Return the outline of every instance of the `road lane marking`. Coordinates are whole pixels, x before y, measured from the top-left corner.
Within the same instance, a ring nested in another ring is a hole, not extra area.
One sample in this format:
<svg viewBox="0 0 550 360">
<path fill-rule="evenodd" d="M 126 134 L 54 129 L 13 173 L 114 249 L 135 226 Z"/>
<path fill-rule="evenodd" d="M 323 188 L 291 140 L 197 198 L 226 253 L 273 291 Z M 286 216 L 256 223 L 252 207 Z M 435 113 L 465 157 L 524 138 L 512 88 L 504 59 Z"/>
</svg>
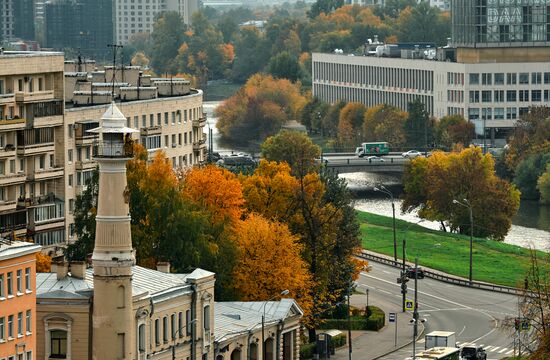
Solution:
<svg viewBox="0 0 550 360">
<path fill-rule="evenodd" d="M 490 351 L 494 352 L 498 352 L 496 351 L 500 348 L 498 345 L 497 347 L 492 347 L 494 348 Z"/>
<path fill-rule="evenodd" d="M 504 348 L 498 352 L 499 354 L 504 352 L 507 351 L 507 348 Z"/>
<path fill-rule="evenodd" d="M 513 350 L 508 350 L 510 351 L 506 352 L 506 355 L 510 355 L 515 351 Z"/>
<path fill-rule="evenodd" d="M 491 348 L 493 348 L 493 346 L 486 346 L 485 349 L 486 351 L 490 351 Z"/>
<path fill-rule="evenodd" d="M 464 331 L 465 331 L 466 327 L 465 325 L 458 335 L 459 336 L 461 336 Z"/>
<path fill-rule="evenodd" d="M 388 294 L 392 295 L 393 293 L 389 291 L 381 289 L 378 289 L 378 291 Z"/>
</svg>

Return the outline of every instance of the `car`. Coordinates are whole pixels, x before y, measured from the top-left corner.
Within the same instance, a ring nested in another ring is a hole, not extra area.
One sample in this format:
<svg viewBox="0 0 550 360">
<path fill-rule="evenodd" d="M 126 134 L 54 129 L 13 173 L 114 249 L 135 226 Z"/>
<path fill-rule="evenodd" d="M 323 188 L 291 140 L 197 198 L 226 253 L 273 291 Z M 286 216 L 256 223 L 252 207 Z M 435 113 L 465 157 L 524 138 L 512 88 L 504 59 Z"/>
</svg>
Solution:
<svg viewBox="0 0 550 360">
<path fill-rule="evenodd" d="M 425 275 L 423 269 L 419 267 L 420 268 L 414 269 L 416 268 L 409 267 L 407 270 L 406 274 L 409 279 L 414 279 L 416 274 L 416 278 L 419 279 L 424 279 Z"/>
<path fill-rule="evenodd" d="M 422 153 L 418 151 L 414 150 L 410 150 L 401 154 L 403 158 L 408 158 L 413 159 L 419 156 L 422 156 Z"/>
<path fill-rule="evenodd" d="M 473 345 L 466 345 L 461 348 L 460 353 L 460 359 L 465 360 L 485 360 L 487 359 L 487 355 L 485 351 L 482 347 L 478 346 L 477 347 Z"/>
<path fill-rule="evenodd" d="M 381 157 L 377 156 L 369 156 L 364 159 L 368 160 L 370 162 L 382 162 L 386 161 Z"/>
</svg>

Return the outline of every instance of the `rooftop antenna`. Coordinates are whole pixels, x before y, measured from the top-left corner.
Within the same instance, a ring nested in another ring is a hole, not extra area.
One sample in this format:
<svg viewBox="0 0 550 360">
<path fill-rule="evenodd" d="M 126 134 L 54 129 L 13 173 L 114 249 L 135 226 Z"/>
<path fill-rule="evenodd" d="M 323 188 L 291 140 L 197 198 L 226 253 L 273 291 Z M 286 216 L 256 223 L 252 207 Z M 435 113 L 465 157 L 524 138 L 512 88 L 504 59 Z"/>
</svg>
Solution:
<svg viewBox="0 0 550 360">
<path fill-rule="evenodd" d="M 123 46 L 122 45 L 112 44 L 108 44 L 107 46 L 113 49 L 113 65 L 112 84 L 112 101 L 114 101 L 115 97 L 115 92 L 116 64 L 116 58 L 117 50 L 123 48 Z"/>
</svg>

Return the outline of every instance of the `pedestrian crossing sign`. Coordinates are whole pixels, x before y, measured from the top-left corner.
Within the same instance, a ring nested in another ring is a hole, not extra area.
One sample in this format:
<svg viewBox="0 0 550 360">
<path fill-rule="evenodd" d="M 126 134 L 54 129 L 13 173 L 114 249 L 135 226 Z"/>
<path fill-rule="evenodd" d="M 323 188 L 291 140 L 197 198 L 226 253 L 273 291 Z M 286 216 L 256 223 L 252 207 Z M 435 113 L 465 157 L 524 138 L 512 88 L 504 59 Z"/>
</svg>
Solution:
<svg viewBox="0 0 550 360">
<path fill-rule="evenodd" d="M 414 301 L 412 300 L 406 300 L 405 303 L 405 309 L 410 311 L 414 310 Z"/>
</svg>

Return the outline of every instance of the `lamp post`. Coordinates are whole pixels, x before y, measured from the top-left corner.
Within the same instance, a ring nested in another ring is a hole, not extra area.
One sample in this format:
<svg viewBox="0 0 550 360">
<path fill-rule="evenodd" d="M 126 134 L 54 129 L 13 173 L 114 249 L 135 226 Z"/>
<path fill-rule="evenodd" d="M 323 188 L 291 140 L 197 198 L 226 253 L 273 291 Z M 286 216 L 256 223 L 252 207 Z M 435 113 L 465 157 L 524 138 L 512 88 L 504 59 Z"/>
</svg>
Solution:
<svg viewBox="0 0 550 360">
<path fill-rule="evenodd" d="M 374 187 L 374 191 L 382 192 L 390 197 L 392 206 L 393 222 L 393 236 L 394 256 L 394 261 L 397 262 L 397 250 L 396 235 L 396 231 L 395 210 L 395 206 L 393 193 L 384 186 L 380 184 L 380 187 Z"/>
<path fill-rule="evenodd" d="M 416 225 L 424 221 L 422 218 L 421 220 L 414 223 L 409 224 L 405 230 L 403 237 L 402 252 L 402 273 L 401 279 L 402 301 L 402 312 L 405 313 L 406 311 L 406 307 L 405 305 L 406 301 L 407 287 L 406 283 L 408 280 L 407 281 L 406 270 L 406 236 L 408 231 L 411 226 Z"/>
<path fill-rule="evenodd" d="M 172 353 L 172 360 L 176 360 L 176 339 L 178 334 L 181 334 L 182 329 L 185 329 L 183 327 L 179 327 L 172 335 L 173 343 L 171 347 Z M 186 327 L 191 325 L 197 322 L 197 319 L 192 319 L 187 325 L 186 323 Z"/>
<path fill-rule="evenodd" d="M 262 360 L 265 360 L 265 353 L 266 355 L 265 348 L 265 312 L 267 303 L 272 300 L 280 296 L 288 295 L 289 291 L 290 290 L 286 289 L 281 292 L 281 293 L 276 295 L 272 297 L 263 303 L 262 308 L 262 317 L 261 321 L 262 331 Z"/>
<path fill-rule="evenodd" d="M 351 323 L 350 304 L 350 298 L 352 290 L 351 286 L 348 290 L 347 303 L 348 331 L 348 356 L 349 360 L 352 360 L 352 350 L 351 331 Z"/>
<path fill-rule="evenodd" d="M 463 199 L 463 202 L 462 202 L 455 199 L 453 201 L 454 204 L 460 205 L 469 209 L 470 227 L 470 238 L 469 261 L 469 281 L 470 285 L 472 284 L 473 262 L 473 229 L 474 225 L 473 220 L 473 212 L 471 204 L 467 199 Z"/>
</svg>

